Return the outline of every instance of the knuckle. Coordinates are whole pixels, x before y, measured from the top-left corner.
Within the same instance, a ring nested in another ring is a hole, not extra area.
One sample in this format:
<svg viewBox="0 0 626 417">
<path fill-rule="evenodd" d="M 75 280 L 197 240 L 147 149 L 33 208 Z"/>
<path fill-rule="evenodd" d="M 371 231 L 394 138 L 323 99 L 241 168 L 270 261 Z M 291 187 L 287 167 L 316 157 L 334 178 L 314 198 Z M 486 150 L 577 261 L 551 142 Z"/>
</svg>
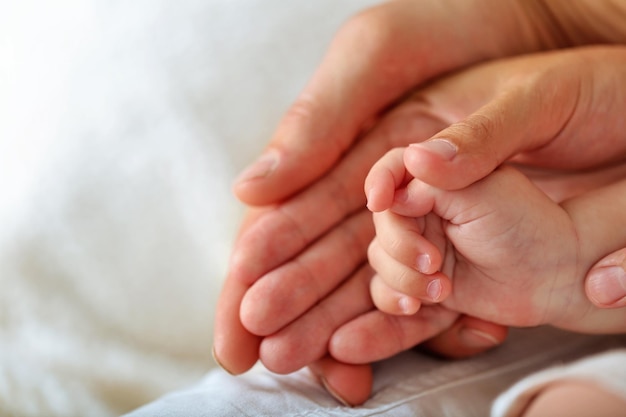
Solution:
<svg viewBox="0 0 626 417">
<path fill-rule="evenodd" d="M 403 241 L 402 236 L 392 235 L 385 243 L 385 248 L 388 254 L 393 258 L 397 260 L 401 260 L 405 257 L 401 256 L 406 252 L 406 248 L 407 244 Z"/>
<path fill-rule="evenodd" d="M 398 272 L 396 279 L 397 290 L 405 294 L 418 298 L 422 297 L 424 295 L 422 289 L 421 280 L 421 276 L 417 273 L 411 269 L 407 267 L 402 267 Z"/>
<path fill-rule="evenodd" d="M 413 142 L 417 139 L 421 140 L 429 137 L 456 121 L 457 120 L 445 120 L 446 115 L 434 109 L 433 105 L 428 96 L 418 93 L 409 97 L 409 99 L 401 104 L 390 113 L 384 121 L 380 124 L 379 131 L 380 136 L 390 148 L 404 147 Z"/>
<path fill-rule="evenodd" d="M 288 109 L 285 115 L 285 120 L 290 121 L 294 121 L 300 123 L 304 121 L 312 120 L 315 115 L 317 114 L 320 109 L 320 106 L 317 101 L 312 96 L 303 95 L 297 99 Z"/>
<path fill-rule="evenodd" d="M 372 267 L 372 268 L 376 269 L 375 266 L 377 255 L 378 247 L 377 238 L 374 238 L 370 243 L 367 249 L 367 255 L 369 262 Z"/>
<path fill-rule="evenodd" d="M 474 114 L 472 117 L 458 123 L 457 125 L 459 129 L 465 132 L 465 134 L 469 133 L 474 138 L 482 140 L 487 139 L 491 137 L 493 133 L 494 121 L 488 117 L 478 114 Z"/>
<path fill-rule="evenodd" d="M 361 56 L 367 56 L 371 65 L 379 64 L 386 62 L 390 63 L 389 51 L 396 49 L 389 46 L 393 44 L 395 25 L 391 23 L 394 17 L 384 5 L 367 9 L 352 16 L 342 27 L 338 33 L 337 37 L 339 41 L 345 45 L 349 45 L 358 46 Z"/>
</svg>

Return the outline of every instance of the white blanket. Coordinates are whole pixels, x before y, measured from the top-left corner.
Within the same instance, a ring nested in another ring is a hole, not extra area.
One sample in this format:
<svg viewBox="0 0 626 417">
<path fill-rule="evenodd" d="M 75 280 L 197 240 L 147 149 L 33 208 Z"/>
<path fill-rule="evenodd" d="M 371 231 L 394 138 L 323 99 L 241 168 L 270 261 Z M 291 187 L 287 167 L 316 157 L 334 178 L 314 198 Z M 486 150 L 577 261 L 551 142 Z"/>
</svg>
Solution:
<svg viewBox="0 0 626 417">
<path fill-rule="evenodd" d="M 359 407 L 347 407 L 330 397 L 307 369 L 288 375 L 275 375 L 258 366 L 243 376 L 232 377 L 222 370 L 214 370 L 195 385 L 169 394 L 123 417 L 227 417 L 236 416 L 259 417 L 384 417 L 519 417 L 524 407 L 541 387 L 552 381 L 593 376 L 593 380 L 626 400 L 626 349 L 578 363 L 565 364 L 580 357 L 626 345 L 626 336 L 590 336 L 570 333 L 542 327 L 531 329 L 513 329 L 506 344 L 488 353 L 459 361 L 440 360 L 411 351 L 404 352 L 388 360 L 375 364 L 373 396 Z M 496 408 L 490 411 L 493 401 L 506 387 L 530 373 L 556 365 L 544 374 L 536 374 L 523 381 L 499 399 Z"/>
</svg>

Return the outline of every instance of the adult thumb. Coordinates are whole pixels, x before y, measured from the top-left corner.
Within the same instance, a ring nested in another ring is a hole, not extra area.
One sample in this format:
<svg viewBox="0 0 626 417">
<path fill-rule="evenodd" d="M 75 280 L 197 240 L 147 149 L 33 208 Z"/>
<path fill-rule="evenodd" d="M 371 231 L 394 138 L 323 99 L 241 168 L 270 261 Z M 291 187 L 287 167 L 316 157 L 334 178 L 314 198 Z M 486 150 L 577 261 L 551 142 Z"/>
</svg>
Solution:
<svg viewBox="0 0 626 417">
<path fill-rule="evenodd" d="M 450 190 L 462 188 L 484 177 L 499 165 L 508 160 L 540 167 L 567 170 L 586 169 L 621 160 L 626 150 L 623 129 L 623 109 L 626 104 L 626 98 L 615 94 L 626 85 L 626 51 L 598 47 L 575 51 L 564 51 L 547 55 L 543 54 L 487 63 L 440 80 L 419 94 L 422 100 L 430 104 L 434 113 L 441 114 L 451 125 L 426 141 L 409 146 L 404 157 L 406 167 L 413 176 L 436 187 Z M 598 103 L 602 103 L 607 110 L 597 111 Z"/>
</svg>

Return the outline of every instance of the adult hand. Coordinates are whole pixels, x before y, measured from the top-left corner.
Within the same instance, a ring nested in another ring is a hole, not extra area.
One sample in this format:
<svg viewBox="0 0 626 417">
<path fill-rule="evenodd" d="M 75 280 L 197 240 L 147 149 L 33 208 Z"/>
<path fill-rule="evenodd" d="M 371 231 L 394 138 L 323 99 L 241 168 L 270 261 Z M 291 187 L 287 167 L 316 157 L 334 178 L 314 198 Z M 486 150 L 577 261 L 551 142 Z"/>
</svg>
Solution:
<svg viewBox="0 0 626 417">
<path fill-rule="evenodd" d="M 387 142 L 357 141 L 358 136 L 368 128 L 381 112 L 410 89 L 431 78 L 451 70 L 486 59 L 536 50 L 548 46 L 557 46 L 555 33 L 535 33 L 527 29 L 543 18 L 535 9 L 525 8 L 526 2 L 484 4 L 478 1 L 456 2 L 401 0 L 384 4 L 357 15 L 340 30 L 316 74 L 281 122 L 267 149 L 260 159 L 241 175 L 234 191 L 244 202 L 255 205 L 281 204 L 274 208 L 255 211 L 246 219 L 233 253 L 230 270 L 217 306 L 214 348 L 216 359 L 232 373 L 243 373 L 258 359 L 260 339 L 241 324 L 239 314 L 242 299 L 252 284 L 272 270 L 277 276 L 294 273 L 288 268 L 276 269 L 306 249 L 311 252 L 309 245 L 332 230 L 338 229 L 351 214 L 363 207 L 362 182 L 369 168 L 392 144 Z M 371 236 L 361 242 L 354 241 L 351 251 L 356 255 L 342 271 L 333 271 L 329 279 L 333 283 L 342 282 L 365 258 L 365 250 Z M 425 139 L 443 127 L 439 120 L 426 120 L 423 127 L 416 127 L 411 130 Z M 326 262 L 333 266 L 344 254 L 336 250 Z M 315 278 L 320 274 L 306 265 L 300 271 Z M 329 236 L 328 244 L 337 241 Z"/>
<path fill-rule="evenodd" d="M 619 308 L 626 307 L 626 247 L 613 253 L 605 257 L 595 264 L 589 272 L 586 279 L 585 286 L 585 290 L 588 297 L 594 305 L 600 308 Z"/>
<path fill-rule="evenodd" d="M 403 148 L 398 148 L 385 155 L 370 171 L 368 180 L 383 180 L 391 173 L 397 188 L 393 200 L 373 199 L 370 204 L 379 206 L 374 216 L 377 234 L 368 251 L 368 259 L 378 273 L 371 283 L 371 293 L 377 307 L 388 313 L 410 315 L 414 311 L 402 308 L 413 304 L 419 308 L 423 282 L 443 288 L 448 278 L 454 282 L 454 290 L 441 304 L 448 308 L 505 325 L 518 326 L 533 326 L 548 324 L 581 332 L 611 333 L 625 329 L 623 317 L 611 311 L 594 308 L 584 294 L 582 283 L 585 273 L 600 256 L 626 243 L 624 233 L 616 233 L 614 224 L 623 221 L 626 210 L 626 180 L 603 186 L 557 204 L 530 182 L 528 178 L 509 166 L 503 166 L 483 179 L 461 190 L 447 191 L 433 187 L 415 179 L 406 184 L 406 179 L 413 167 L 403 165 Z M 415 264 L 421 257 L 431 262 Z"/>
<path fill-rule="evenodd" d="M 345 203 L 350 193 L 333 192 L 323 201 L 315 188 L 351 190 L 358 185 L 352 182 L 362 168 L 353 158 L 370 159 L 384 149 L 407 143 L 418 142 L 403 153 L 413 167 L 412 176 L 443 189 L 462 188 L 483 177 L 509 158 L 517 162 L 552 168 L 582 170 L 618 162 L 626 157 L 622 109 L 626 107 L 626 98 L 619 94 L 621 84 L 626 77 L 626 47 L 593 47 L 524 57 L 480 65 L 432 84 L 396 108 L 356 145 L 354 150 L 332 174 L 298 196 L 293 198 L 265 217 L 287 213 L 308 213 L 313 216 L 318 207 L 332 207 L 332 201 Z M 332 293 L 363 260 L 363 252 L 373 234 L 369 217 L 359 210 L 311 245 L 309 249 L 252 284 L 241 304 L 241 320 L 249 331 L 266 337 L 261 346 L 261 358 L 273 371 L 286 372 L 293 370 L 296 355 L 305 363 L 315 356 L 286 354 L 287 341 L 303 335 L 292 330 L 303 324 L 295 320 Z M 326 332 L 360 311 L 344 309 L 344 316 L 334 315 L 335 321 L 327 320 Z M 451 125 L 426 142 L 419 142 L 424 136 L 440 125 Z M 576 191 L 552 185 L 551 192 L 563 197 Z M 393 194 L 397 183 L 374 188 Z M 625 170 L 620 167 L 606 171 L 617 177 Z M 303 236 L 299 243 L 305 242 L 312 233 L 300 229 Z M 283 247 L 294 242 L 294 236 L 280 243 Z M 597 178 L 607 181 L 612 179 L 600 176 L 589 183 L 598 186 Z M 414 115 L 419 115 L 417 126 L 410 126 Z M 311 338 L 323 341 L 328 332 Z M 366 183 L 366 194 L 371 192 L 374 184 Z M 267 226 L 262 219 L 255 224 L 262 228 Z M 341 255 L 332 262 L 327 261 L 337 254 Z M 606 110 L 598 114 L 601 104 Z M 261 232 L 251 235 L 257 240 Z M 467 93 L 471 100 L 462 100 Z M 369 306 L 360 306 L 362 313 Z M 430 112 L 431 118 L 423 117 Z"/>
<path fill-rule="evenodd" d="M 626 176 L 623 110 L 626 106 L 626 98 L 618 94 L 626 85 L 626 48 L 598 47 L 511 59 L 473 68 L 434 84 L 418 93 L 418 103 L 427 102 L 431 110 L 439 114 L 438 109 L 449 109 L 449 114 L 462 119 L 435 136 L 446 138 L 446 149 L 464 149 L 452 158 L 429 149 L 429 141 L 410 146 L 404 153 L 405 162 L 412 167 L 411 176 L 426 178 L 443 188 L 463 188 L 513 156 L 513 160 L 533 163 L 539 167 L 526 168 L 534 182 L 556 201 L 577 196 Z M 369 361 L 381 359 L 378 346 L 359 347 L 358 341 L 387 331 L 385 322 L 359 317 L 334 333 L 330 346 L 331 353 L 339 359 Z M 595 237 L 593 248 L 586 250 L 598 255 L 626 243 L 626 234 L 620 229 L 594 228 L 590 233 L 587 226 L 586 232 Z M 375 184 L 370 181 L 364 185 L 372 201 L 390 201 L 395 191 L 406 179 L 389 171 L 389 175 L 374 176 L 389 184 Z M 454 92 L 472 92 L 471 97 L 478 98 L 481 84 L 487 100 L 472 103 L 479 109 L 454 107 Z M 403 319 L 395 323 L 395 332 L 405 334 L 411 320 Z M 382 125 L 413 104 L 408 101 L 391 112 Z M 611 235 L 596 236 L 599 229 Z M 556 172 L 546 171 L 550 167 L 562 168 Z M 620 310 L 611 317 L 623 317 Z M 592 331 L 595 326 L 587 326 L 585 331 Z M 588 171 L 595 163 L 599 168 Z M 430 164 L 430 169 L 424 169 L 424 164 Z M 616 208 L 605 207 L 610 212 Z M 608 317 L 605 313 L 596 317 Z"/>
<path fill-rule="evenodd" d="M 369 127 L 382 111 L 409 89 L 434 76 L 482 60 L 541 49 L 568 45 L 568 38 L 574 43 L 613 41 L 622 25 L 618 14 L 612 12 L 608 19 L 597 10 L 610 5 L 579 1 L 573 8 L 568 2 L 550 5 L 552 13 L 543 13 L 547 6 L 529 2 L 484 4 L 477 2 L 424 2 L 396 1 L 373 9 L 351 20 L 338 35 L 314 78 L 280 125 L 264 156 L 240 178 L 235 190 L 241 199 L 251 204 L 273 204 L 284 201 L 276 207 L 255 211 L 246 221 L 234 251 L 231 270 L 218 304 L 214 352 L 219 362 L 233 373 L 244 372 L 258 359 L 261 337 L 253 335 L 242 325 L 238 315 L 242 300 L 249 287 L 262 276 L 282 265 L 276 275 L 293 276 L 294 269 L 285 268 L 298 254 L 312 252 L 311 243 L 328 236 L 327 243 L 338 242 L 364 219 L 353 216 L 362 207 L 361 184 L 370 165 L 389 148 L 406 144 L 406 135 L 378 129 L 379 135 L 389 138 L 379 143 L 370 138 L 354 142 L 356 138 Z M 427 138 L 445 126 L 445 120 L 429 112 L 428 105 L 406 110 L 405 116 L 419 116 L 423 125 L 413 125 L 414 117 L 397 118 L 396 129 L 410 128 L 412 142 Z M 350 245 L 354 255 L 341 272 L 332 271 L 331 282 L 343 282 L 365 258 L 364 243 L 354 239 Z M 590 10 L 599 17 L 597 21 L 602 23 L 602 33 L 576 25 L 577 17 L 590 15 Z M 555 9 L 567 10 L 564 20 L 554 24 Z M 301 268 L 302 273 L 317 276 L 314 263 Z M 331 265 L 345 254 L 336 250 L 326 262 Z M 345 222 L 354 222 L 332 237 L 327 231 L 339 229 Z M 321 206 L 327 207 L 328 211 L 317 210 Z"/>
</svg>

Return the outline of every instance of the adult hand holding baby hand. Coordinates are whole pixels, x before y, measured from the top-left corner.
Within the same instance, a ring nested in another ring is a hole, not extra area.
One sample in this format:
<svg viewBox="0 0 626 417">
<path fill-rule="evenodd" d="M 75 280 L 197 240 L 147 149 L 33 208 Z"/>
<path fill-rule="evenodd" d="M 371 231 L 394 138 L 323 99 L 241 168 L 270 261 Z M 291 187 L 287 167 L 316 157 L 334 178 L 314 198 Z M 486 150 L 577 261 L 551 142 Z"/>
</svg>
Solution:
<svg viewBox="0 0 626 417">
<path fill-rule="evenodd" d="M 360 133 L 369 128 L 382 111 L 408 90 L 441 73 L 482 60 L 541 48 L 541 41 L 533 34 L 519 37 L 533 17 L 519 6 L 473 2 L 405 1 L 387 3 L 362 13 L 350 20 L 338 34 L 313 79 L 280 124 L 264 155 L 241 176 L 234 190 L 244 202 L 254 205 L 268 205 L 283 202 L 276 208 L 254 210 L 245 221 L 234 251 L 231 269 L 218 304 L 215 329 L 214 355 L 222 365 L 234 373 L 244 372 L 258 359 L 261 338 L 244 327 L 239 318 L 241 302 L 249 287 L 261 277 L 292 259 L 321 236 L 343 224 L 345 219 L 363 208 L 362 182 L 369 168 L 393 144 L 368 140 L 356 141 Z M 443 127 L 439 120 L 425 120 L 421 135 L 425 139 Z M 501 40 L 494 43 L 488 26 L 502 33 Z M 349 274 L 335 272 L 335 283 L 344 280 Z M 360 261 L 365 262 L 365 248 L 371 236 L 364 243 Z M 247 323 L 269 328 L 271 323 Z M 341 254 L 337 254 L 327 262 L 331 265 Z M 362 218 L 360 222 L 366 228 L 368 219 Z M 355 270 L 360 260 L 354 259 Z"/>
<path fill-rule="evenodd" d="M 282 365 L 283 371 L 300 366 L 293 336 L 307 334 L 316 346 L 308 351 L 318 356 L 326 351 L 326 342 L 335 328 L 372 309 L 367 300 L 331 315 L 334 321 L 321 326 L 324 309 L 317 309 L 316 318 L 310 319 L 311 307 L 345 301 L 353 291 L 359 291 L 372 274 L 360 266 L 365 260 L 365 248 L 373 235 L 371 221 L 363 212 L 362 182 L 370 166 L 389 149 L 426 139 L 449 124 L 465 118 L 490 100 L 505 103 L 497 94 L 504 86 L 487 77 L 475 85 L 476 73 L 468 75 L 472 82 L 454 81 L 439 83 L 420 97 L 428 101 L 409 101 L 375 124 L 383 110 L 406 91 L 438 74 L 482 60 L 561 45 L 549 30 L 542 35 L 526 30 L 532 21 L 543 18 L 516 3 L 486 6 L 469 2 L 454 3 L 426 2 L 398 1 L 378 7 L 352 20 L 339 34 L 313 80 L 280 125 L 263 158 L 241 177 L 234 190 L 245 203 L 273 206 L 253 210 L 246 219 L 234 251 L 231 270 L 219 302 L 216 321 L 215 356 L 232 373 L 244 372 L 260 357 L 266 363 Z M 458 177 L 469 183 L 475 181 L 518 150 L 530 150 L 520 137 L 514 143 L 491 141 L 478 131 L 452 142 L 452 134 L 445 138 L 453 145 L 454 159 L 445 161 L 426 148 L 419 151 L 430 172 L 441 172 L 446 165 L 453 169 L 450 186 L 459 187 Z M 348 367 L 326 358 L 317 369 L 337 393 L 354 405 L 366 399 L 371 387 L 350 376 L 369 373 L 369 367 Z M 394 348 L 398 351 L 448 329 L 440 338 L 457 335 L 465 325 L 476 326 L 476 321 L 464 317 L 454 324 L 458 314 L 434 307 L 420 315 L 431 327 L 413 327 L 410 338 Z M 277 299 L 262 299 L 283 285 L 282 292 L 292 294 L 294 289 L 315 294 L 299 306 L 291 305 L 287 315 L 269 305 Z M 530 163 L 535 156 L 548 166 L 561 151 L 556 144 L 543 152 L 526 154 Z M 497 342 L 503 339 L 502 329 L 479 321 L 478 330 L 482 329 Z M 488 107 L 475 120 L 479 122 L 498 110 L 498 106 Z M 447 348 L 458 353 L 476 351 L 459 344 Z M 319 269 L 321 255 L 327 265 L 343 265 L 329 270 Z M 282 342 L 275 337 L 277 330 L 284 330 Z M 308 326 L 299 327 L 298 322 L 309 317 Z M 317 287 L 320 278 L 326 280 L 324 289 Z M 357 59 L 347 51 L 360 50 Z M 494 39 L 492 30 L 502 34 Z M 253 292 L 248 289 L 261 282 Z M 532 102 L 533 95 L 523 95 Z M 292 331 L 285 330 L 288 322 Z"/>
</svg>

